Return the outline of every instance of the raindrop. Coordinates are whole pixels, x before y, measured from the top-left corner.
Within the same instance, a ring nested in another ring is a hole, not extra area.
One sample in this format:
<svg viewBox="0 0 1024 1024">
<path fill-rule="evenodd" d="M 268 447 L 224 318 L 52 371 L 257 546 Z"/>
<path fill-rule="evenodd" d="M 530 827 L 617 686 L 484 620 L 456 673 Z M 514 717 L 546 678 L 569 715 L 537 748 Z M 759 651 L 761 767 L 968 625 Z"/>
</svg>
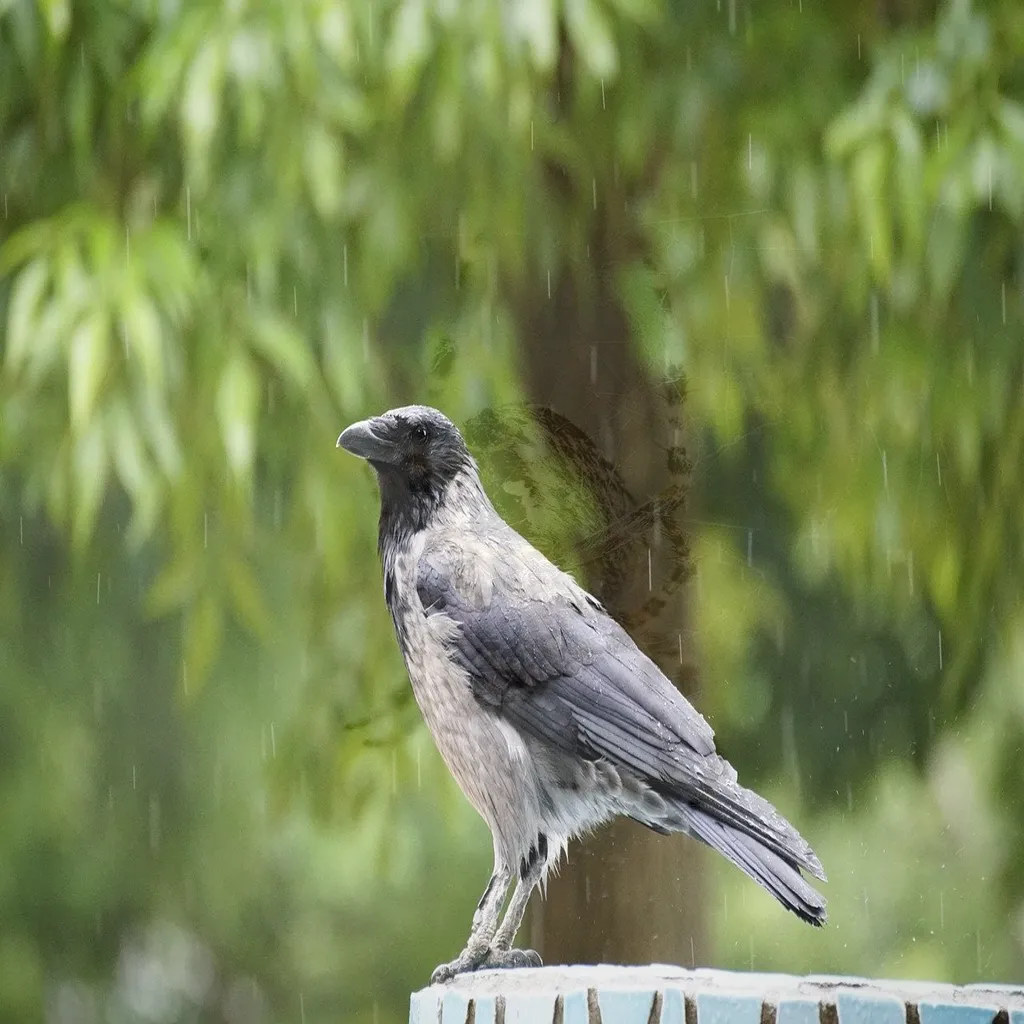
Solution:
<svg viewBox="0 0 1024 1024">
<path fill-rule="evenodd" d="M 748 569 L 752 567 L 753 529 L 748 529 L 747 536 L 747 561 Z"/>
<path fill-rule="evenodd" d="M 695 967 L 695 953 L 694 940 L 692 935 L 690 936 L 691 956 L 691 967 Z"/>
<path fill-rule="evenodd" d="M 96 604 L 98 605 L 100 601 L 101 583 L 101 573 L 97 572 L 96 589 Z"/>
<path fill-rule="evenodd" d="M 887 463 L 887 453 L 884 449 L 882 452 L 882 462 L 884 486 L 887 496 L 889 492 L 889 487 Z"/>
<path fill-rule="evenodd" d="M 549 269 L 547 272 L 547 296 L 550 301 L 552 293 L 551 286 L 551 273 Z"/>
<path fill-rule="evenodd" d="M 651 550 L 649 546 L 647 551 L 648 559 L 648 586 L 650 592 L 653 588 L 652 561 Z"/>
<path fill-rule="evenodd" d="M 301 1024 L 305 1024 L 304 998 L 302 993 L 300 992 L 299 996 L 300 1008 L 300 1018 Z"/>
<path fill-rule="evenodd" d="M 208 546 L 208 513 L 204 511 L 204 530 L 203 541 L 204 551 Z"/>
<path fill-rule="evenodd" d="M 877 294 L 872 293 L 870 301 L 870 310 L 871 330 L 872 352 L 877 353 L 879 349 L 879 338 L 880 334 L 879 319 L 879 304 Z"/>
<path fill-rule="evenodd" d="M 270 723 L 271 758 L 276 758 L 276 745 L 275 728 L 273 723 Z"/>
<path fill-rule="evenodd" d="M 137 773 L 136 766 L 137 765 L 133 764 L 132 769 L 132 787 L 135 791 L 137 787 Z"/>
<path fill-rule="evenodd" d="M 297 286 L 293 286 L 293 315 L 297 316 Z"/>
<path fill-rule="evenodd" d="M 597 207 L 596 178 L 592 178 L 592 206 L 595 211 Z M 1004 287 L 1004 310 L 1005 308 L 1005 285 Z M 1005 321 L 1005 314 L 1004 316 L 1004 323 Z"/>
<path fill-rule="evenodd" d="M 858 32 L 857 39 L 857 55 L 859 61 L 861 58 L 861 36 Z"/>
<path fill-rule="evenodd" d="M 728 27 L 730 35 L 736 35 L 736 0 L 729 0 L 728 15 Z"/>
<path fill-rule="evenodd" d="M 847 799 L 847 803 L 848 811 L 852 813 L 853 808 L 852 786 L 848 781 L 846 785 Z"/>
<path fill-rule="evenodd" d="M 940 456 L 938 452 L 936 452 L 936 465 L 938 485 L 941 489 L 942 485 L 942 481 L 940 460 Z"/>
<path fill-rule="evenodd" d="M 845 709 L 843 710 L 844 730 L 845 734 L 849 735 L 848 711 Z"/>
<path fill-rule="evenodd" d="M 1002 324 L 1006 326 L 1007 320 L 1007 310 L 1006 287 L 1005 281 L 1001 283 L 1001 314 Z"/>
<path fill-rule="evenodd" d="M 150 845 L 151 849 L 155 851 L 160 845 L 160 807 L 158 798 L 152 795 L 149 802 L 149 827 Z"/>
<path fill-rule="evenodd" d="M 605 82 L 602 77 L 601 82 L 601 91 L 602 109 L 605 110 L 606 106 Z"/>
<path fill-rule="evenodd" d="M 681 633 L 677 633 L 678 643 L 678 653 L 679 663 L 682 664 L 683 663 L 683 659 L 682 642 Z"/>
<path fill-rule="evenodd" d="M 943 647 L 942 634 L 941 629 L 938 632 L 938 650 L 939 668 L 941 672 L 943 669 Z"/>
<path fill-rule="evenodd" d="M 348 286 L 348 250 L 347 243 L 343 243 L 343 285 L 346 289 Z"/>
<path fill-rule="evenodd" d="M 591 345 L 590 352 L 590 381 L 592 386 L 596 386 L 597 382 L 597 350 L 596 345 Z"/>
</svg>

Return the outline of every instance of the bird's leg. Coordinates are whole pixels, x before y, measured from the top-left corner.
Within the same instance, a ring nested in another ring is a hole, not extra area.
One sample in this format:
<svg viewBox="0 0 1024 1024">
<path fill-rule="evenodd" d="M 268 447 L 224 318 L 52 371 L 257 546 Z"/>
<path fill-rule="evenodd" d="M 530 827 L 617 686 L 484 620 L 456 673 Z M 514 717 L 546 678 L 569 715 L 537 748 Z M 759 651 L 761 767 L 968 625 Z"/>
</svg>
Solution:
<svg viewBox="0 0 1024 1024">
<path fill-rule="evenodd" d="M 481 969 L 494 968 L 542 967 L 542 960 L 535 951 L 528 949 L 512 949 L 512 943 L 521 925 L 531 894 L 543 875 L 546 852 L 546 843 L 543 854 L 531 860 L 518 879 L 503 921 L 492 939 L 489 952 L 479 965 Z"/>
<path fill-rule="evenodd" d="M 470 935 L 465 948 L 454 961 L 437 966 L 432 975 L 432 984 L 441 983 L 449 980 L 458 974 L 473 970 L 483 962 L 489 951 L 491 942 L 498 927 L 500 911 L 506 895 L 511 873 L 496 860 L 494 870 L 474 913 Z"/>
</svg>

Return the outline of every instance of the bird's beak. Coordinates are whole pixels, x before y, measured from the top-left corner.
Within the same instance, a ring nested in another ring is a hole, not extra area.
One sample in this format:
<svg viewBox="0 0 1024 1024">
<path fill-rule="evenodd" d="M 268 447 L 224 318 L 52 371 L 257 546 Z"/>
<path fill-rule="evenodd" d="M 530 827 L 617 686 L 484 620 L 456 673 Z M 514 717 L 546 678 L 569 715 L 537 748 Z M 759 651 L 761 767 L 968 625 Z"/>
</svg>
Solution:
<svg viewBox="0 0 1024 1024">
<path fill-rule="evenodd" d="M 343 448 L 352 454 L 372 462 L 389 462 L 394 460 L 395 446 L 389 441 L 373 430 L 375 421 L 371 419 L 357 422 L 346 428 L 337 439 L 337 447 Z"/>
</svg>

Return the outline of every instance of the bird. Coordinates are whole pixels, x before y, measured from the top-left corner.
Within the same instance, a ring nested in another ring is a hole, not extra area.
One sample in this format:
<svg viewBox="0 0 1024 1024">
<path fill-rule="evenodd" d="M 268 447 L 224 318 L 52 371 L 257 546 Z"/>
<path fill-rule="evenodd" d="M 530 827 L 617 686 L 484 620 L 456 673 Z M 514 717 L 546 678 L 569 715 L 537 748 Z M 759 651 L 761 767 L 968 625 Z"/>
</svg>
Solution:
<svg viewBox="0 0 1024 1024">
<path fill-rule="evenodd" d="M 802 873 L 827 881 L 820 861 L 805 839 L 768 801 L 738 783 L 736 770 L 717 752 L 711 726 L 594 597 L 504 521 L 485 491 L 477 464 L 456 424 L 434 407 L 410 404 L 349 425 L 338 437 L 337 446 L 367 461 L 376 474 L 380 497 L 378 540 L 384 595 L 417 705 L 450 772 L 492 834 L 494 867 L 474 913 L 465 949 L 432 972 L 434 985 L 478 969 L 542 966 L 536 951 L 513 948 L 531 893 L 546 880 L 572 840 L 621 815 L 662 834 L 682 833 L 715 849 L 804 921 L 819 927 L 827 921 L 826 901 Z"/>
</svg>

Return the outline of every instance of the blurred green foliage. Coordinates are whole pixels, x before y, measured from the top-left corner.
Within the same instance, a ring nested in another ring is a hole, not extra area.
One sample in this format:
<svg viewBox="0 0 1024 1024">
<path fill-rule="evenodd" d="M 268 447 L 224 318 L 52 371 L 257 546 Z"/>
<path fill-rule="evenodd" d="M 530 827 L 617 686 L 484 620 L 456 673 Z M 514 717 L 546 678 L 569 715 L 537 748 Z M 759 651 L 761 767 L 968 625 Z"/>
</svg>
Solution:
<svg viewBox="0 0 1024 1024">
<path fill-rule="evenodd" d="M 1019 977 L 1024 963 L 1024 626 L 1021 610 L 1024 411 L 1024 9 L 1017 0 L 674 4 L 650 0 L 527 0 L 463 5 L 453 0 L 235 0 L 221 5 L 141 0 L 0 0 L 0 1016 L 9 1020 L 404 1020 L 407 994 L 458 947 L 489 858 L 486 831 L 455 792 L 418 721 L 382 604 L 374 549 L 375 491 L 365 468 L 337 456 L 332 440 L 347 421 L 405 400 L 428 399 L 460 420 L 520 398 L 522 311 L 567 277 L 584 297 L 608 278 L 654 377 L 685 375 L 700 499 L 693 526 L 705 710 L 742 775 L 768 789 L 815 842 L 829 871 L 832 927 L 820 935 L 781 918 L 768 898 L 725 869 L 711 907 L 718 964 L 973 979 Z M 596 229 L 620 240 L 612 267 L 589 251 Z M 533 534 L 559 547 L 558 509 Z"/>
</svg>

